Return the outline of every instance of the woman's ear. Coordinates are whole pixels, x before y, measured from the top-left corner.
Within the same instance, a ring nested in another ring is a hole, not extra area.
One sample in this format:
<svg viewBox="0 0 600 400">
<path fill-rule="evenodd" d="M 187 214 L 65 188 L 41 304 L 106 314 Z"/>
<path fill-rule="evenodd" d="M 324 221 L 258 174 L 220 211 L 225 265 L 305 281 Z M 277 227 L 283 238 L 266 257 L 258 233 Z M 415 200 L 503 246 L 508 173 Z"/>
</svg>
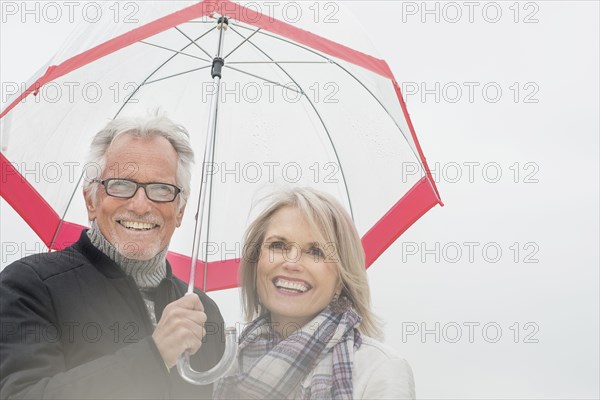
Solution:
<svg viewBox="0 0 600 400">
<path fill-rule="evenodd" d="M 338 283 L 337 283 L 335 292 L 337 296 L 340 296 L 343 290 L 344 285 L 343 284 L 341 277 L 338 277 Z"/>
</svg>

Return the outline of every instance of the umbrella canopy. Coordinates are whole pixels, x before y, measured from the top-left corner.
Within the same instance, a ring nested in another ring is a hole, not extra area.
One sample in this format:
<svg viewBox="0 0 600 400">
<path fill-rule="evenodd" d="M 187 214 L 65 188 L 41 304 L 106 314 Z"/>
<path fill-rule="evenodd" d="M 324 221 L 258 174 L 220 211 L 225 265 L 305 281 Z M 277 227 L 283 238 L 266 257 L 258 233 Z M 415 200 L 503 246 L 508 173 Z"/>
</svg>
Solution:
<svg viewBox="0 0 600 400">
<path fill-rule="evenodd" d="M 158 108 L 189 130 L 198 161 L 185 220 L 171 241 L 169 259 L 176 274 L 185 279 L 190 269 L 196 205 L 201 186 L 207 193 L 204 224 L 201 231 L 203 269 L 196 277 L 196 286 L 208 291 L 236 287 L 242 234 L 253 215 L 250 210 L 257 193 L 265 191 L 275 184 L 311 185 L 334 195 L 349 209 L 363 239 L 368 266 L 419 217 L 441 202 L 395 79 L 386 62 L 324 37 L 306 29 L 233 2 L 208 0 L 179 8 L 181 3 L 151 2 L 145 6 L 139 27 L 124 32 L 124 25 L 93 26 L 67 43 L 54 61 L 23 92 L 15 97 L 0 114 L 8 140 L 1 156 L 3 181 L 0 194 L 24 219 L 50 249 L 61 249 L 75 241 L 88 220 L 80 190 L 86 173 L 85 159 L 92 136 L 113 117 L 144 114 Z M 202 185 L 202 157 L 207 141 L 207 126 L 211 117 L 211 99 L 216 96 L 213 61 L 219 47 L 223 63 L 217 107 L 214 157 L 204 170 L 213 178 L 211 184 Z M 220 16 L 228 17 L 228 29 L 219 32 L 217 21 Z M 336 24 L 322 29 L 339 31 L 342 27 Z M 33 180 L 27 171 L 40 171 Z"/>
</svg>

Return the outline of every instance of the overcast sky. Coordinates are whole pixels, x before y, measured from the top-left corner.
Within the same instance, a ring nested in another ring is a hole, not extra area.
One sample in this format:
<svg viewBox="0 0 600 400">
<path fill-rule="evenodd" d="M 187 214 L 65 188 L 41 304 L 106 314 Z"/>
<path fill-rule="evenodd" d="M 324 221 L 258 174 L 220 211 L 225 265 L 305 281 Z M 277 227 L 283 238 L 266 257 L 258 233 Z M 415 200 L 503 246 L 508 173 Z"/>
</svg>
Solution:
<svg viewBox="0 0 600 400">
<path fill-rule="evenodd" d="M 446 207 L 435 207 L 404 234 L 369 270 L 375 311 L 386 321 L 386 343 L 404 356 L 414 369 L 419 398 L 599 398 L 599 113 L 599 3 L 594 1 L 456 2 L 351 1 L 342 4 L 359 19 L 379 56 L 387 61 L 402 88 L 414 124 Z M 32 11 L 26 13 L 22 2 L 2 1 L 2 19 L 0 27 L 0 74 L 3 107 L 8 90 L 33 76 L 59 49 L 77 22 L 84 19 L 85 2 L 71 8 L 62 2 L 26 2 Z M 36 237 L 5 202 L 1 199 L 2 266 L 41 247 Z M 241 320 L 237 289 L 212 294 L 230 324 Z M 320 18 L 335 18 L 336 4 L 322 1 L 317 8 Z M 135 10 L 134 2 L 121 2 L 113 9 L 125 13 Z M 58 18 L 53 5 L 63 12 Z"/>
</svg>

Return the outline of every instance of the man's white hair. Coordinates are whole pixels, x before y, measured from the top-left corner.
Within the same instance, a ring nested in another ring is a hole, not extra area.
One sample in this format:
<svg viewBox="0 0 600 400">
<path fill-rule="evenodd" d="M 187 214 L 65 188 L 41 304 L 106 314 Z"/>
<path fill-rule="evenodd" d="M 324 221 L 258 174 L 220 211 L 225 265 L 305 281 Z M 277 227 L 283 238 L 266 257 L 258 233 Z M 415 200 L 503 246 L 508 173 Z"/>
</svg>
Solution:
<svg viewBox="0 0 600 400">
<path fill-rule="evenodd" d="M 111 121 L 95 135 L 90 147 L 90 152 L 87 160 L 86 177 L 83 188 L 84 192 L 89 192 L 94 202 L 96 198 L 98 185 L 93 184 L 92 180 L 100 178 L 106 166 L 106 152 L 112 142 L 117 138 L 125 134 L 145 138 L 158 136 L 167 139 L 177 153 L 176 185 L 182 188 L 179 199 L 179 208 L 183 207 L 186 203 L 191 190 L 191 169 L 194 162 L 194 153 L 190 143 L 188 132 L 184 127 L 175 123 L 164 115 L 152 115 L 145 117 L 120 117 Z"/>
</svg>

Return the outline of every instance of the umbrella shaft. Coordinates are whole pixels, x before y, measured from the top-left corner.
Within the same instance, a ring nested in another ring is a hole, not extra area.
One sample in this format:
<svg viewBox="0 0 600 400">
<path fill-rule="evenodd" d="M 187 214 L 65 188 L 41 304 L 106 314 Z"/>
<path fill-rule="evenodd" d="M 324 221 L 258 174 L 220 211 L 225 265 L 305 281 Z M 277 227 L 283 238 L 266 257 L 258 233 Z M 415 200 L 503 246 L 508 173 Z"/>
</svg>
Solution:
<svg viewBox="0 0 600 400">
<path fill-rule="evenodd" d="M 217 53 L 214 59 L 212 72 L 214 89 L 211 101 L 211 105 L 209 117 L 209 121 L 202 168 L 202 177 L 198 205 L 190 270 L 190 276 L 187 293 L 193 293 L 195 281 L 196 271 L 200 250 L 201 238 L 204 216 L 206 200 L 208 196 L 208 215 L 210 212 L 210 198 L 212 190 L 212 167 L 214 164 L 214 148 L 217 126 L 217 119 L 220 91 L 221 72 L 219 67 L 219 73 L 215 75 L 215 64 L 223 65 L 223 59 L 221 58 L 223 47 L 225 29 L 219 29 L 219 35 L 217 49 Z M 203 282 L 202 289 L 206 291 L 206 280 L 208 263 L 206 247 L 203 257 L 204 268 L 203 269 Z M 208 244 L 209 228 L 207 225 L 206 234 L 206 242 Z"/>
</svg>

